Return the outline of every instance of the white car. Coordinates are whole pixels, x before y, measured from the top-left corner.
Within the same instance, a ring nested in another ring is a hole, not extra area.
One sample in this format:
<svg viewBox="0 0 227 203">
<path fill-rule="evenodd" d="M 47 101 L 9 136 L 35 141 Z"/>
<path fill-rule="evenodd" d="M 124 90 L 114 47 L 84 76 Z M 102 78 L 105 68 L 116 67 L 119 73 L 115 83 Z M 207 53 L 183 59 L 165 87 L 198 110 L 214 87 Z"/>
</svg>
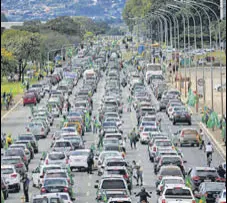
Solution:
<svg viewBox="0 0 227 203">
<path fill-rule="evenodd" d="M 33 195 L 32 197 L 32 201 L 30 202 L 34 203 L 38 202 L 53 203 L 51 202 L 65 203 L 64 200 L 63 201 L 59 194 L 61 193 L 47 193 L 42 195 L 37 194 L 39 195 Z M 72 202 L 70 201 L 66 201 L 70 203 Z"/>
<path fill-rule="evenodd" d="M 179 202 L 188 203 L 196 203 L 196 201 L 191 189 L 183 185 L 179 184 L 180 185 L 174 184 L 167 184 L 162 194 L 159 198 L 158 201 L 158 203 L 175 203 Z"/>
<path fill-rule="evenodd" d="M 36 167 L 32 172 L 32 177 L 33 187 L 41 187 L 45 173 L 46 171 L 51 170 L 57 170 L 64 169 L 64 167 L 60 165 L 48 164 L 50 165 L 44 165 Z"/>
<path fill-rule="evenodd" d="M 170 176 L 166 176 L 164 177 L 163 177 L 157 188 L 157 194 L 160 195 L 160 194 L 164 189 L 165 185 L 172 184 L 180 184 L 185 185 L 185 182 L 183 178 L 182 177 Z"/>
<path fill-rule="evenodd" d="M 56 141 L 55 142 L 53 146 L 52 150 L 58 152 L 64 152 L 68 154 L 70 151 L 74 150 L 74 148 L 71 142 L 71 141 L 66 140 L 62 139 L 60 139 Z"/>
<path fill-rule="evenodd" d="M 16 171 L 15 166 L 11 165 L 1 165 L 1 177 L 3 177 L 4 178 L 9 190 L 9 191 L 13 191 L 20 192 L 20 173 L 19 175 Z"/>
<path fill-rule="evenodd" d="M 62 199 L 64 203 L 73 203 L 71 200 L 71 199 L 68 193 L 61 192 L 63 193 L 56 193 L 61 197 L 61 201 Z"/>
<path fill-rule="evenodd" d="M 50 152 L 49 155 L 48 153 L 44 162 L 44 165 L 48 165 L 51 164 L 65 166 L 68 164 L 68 160 L 67 155 L 63 152 Z"/>
<path fill-rule="evenodd" d="M 226 203 L 226 189 L 222 191 L 219 195 L 216 200 L 216 203 Z"/>
<path fill-rule="evenodd" d="M 71 171 L 74 169 L 80 169 L 78 170 L 84 169 L 86 170 L 88 168 L 87 159 L 89 155 L 90 151 L 89 149 L 86 149 L 82 150 L 78 150 L 70 152 L 69 157 L 69 164 Z"/>
<path fill-rule="evenodd" d="M 119 118 L 113 117 L 109 117 L 107 118 L 106 118 L 104 122 L 116 122 L 117 127 L 120 128 L 122 127 L 123 121 L 122 122 Z"/>
<path fill-rule="evenodd" d="M 128 203 L 132 203 L 132 202 L 131 198 L 127 197 L 123 198 L 123 197 L 119 198 L 110 198 L 108 201 L 108 203 L 114 203 L 118 202 L 121 203 L 119 202 Z"/>
<path fill-rule="evenodd" d="M 221 92 L 221 90 L 225 91 L 226 89 L 226 83 L 222 85 L 220 84 L 216 85 L 214 89 L 219 92 Z"/>
</svg>

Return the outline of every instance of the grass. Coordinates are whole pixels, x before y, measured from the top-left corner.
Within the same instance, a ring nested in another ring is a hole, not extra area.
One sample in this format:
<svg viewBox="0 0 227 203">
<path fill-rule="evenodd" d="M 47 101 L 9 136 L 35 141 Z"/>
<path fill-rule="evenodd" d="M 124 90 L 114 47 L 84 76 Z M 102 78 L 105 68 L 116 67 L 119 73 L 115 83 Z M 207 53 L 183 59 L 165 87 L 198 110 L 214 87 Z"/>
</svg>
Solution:
<svg viewBox="0 0 227 203">
<path fill-rule="evenodd" d="M 7 78 L 3 78 L 1 84 L 1 93 L 5 92 L 8 93 L 9 93 L 11 89 L 12 91 L 13 96 L 15 96 L 19 94 L 23 94 L 24 92 L 24 87 L 21 82 L 9 82 L 5 79 Z M 37 80 L 38 79 L 33 79 L 30 81 L 30 85 L 35 83 Z"/>
</svg>

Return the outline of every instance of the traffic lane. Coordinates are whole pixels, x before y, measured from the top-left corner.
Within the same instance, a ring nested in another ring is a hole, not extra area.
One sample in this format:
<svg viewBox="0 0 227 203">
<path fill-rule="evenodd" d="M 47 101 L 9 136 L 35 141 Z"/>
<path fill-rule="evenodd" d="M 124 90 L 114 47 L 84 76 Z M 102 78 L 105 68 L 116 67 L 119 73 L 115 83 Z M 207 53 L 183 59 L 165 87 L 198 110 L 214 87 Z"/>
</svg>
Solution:
<svg viewBox="0 0 227 203">
<path fill-rule="evenodd" d="M 74 180 L 75 184 L 74 185 L 74 189 L 76 196 L 76 202 L 79 203 L 90 203 L 95 202 L 96 194 L 97 190 L 94 187 L 95 183 L 99 178 L 96 171 L 94 171 L 92 175 L 88 175 L 86 171 L 82 172 L 73 172 L 74 176 L 75 174 Z M 98 110 L 100 106 L 102 97 L 103 97 L 104 93 L 104 87 L 106 79 L 104 76 L 100 81 L 97 87 L 97 91 L 93 96 L 93 113 L 92 111 L 93 116 L 98 116 Z M 89 149 L 93 143 L 96 147 L 97 145 L 98 140 L 98 136 L 96 133 L 95 135 L 91 132 L 86 132 L 84 137 L 85 143 L 85 147 Z M 73 101 L 72 99 L 72 103 L 73 105 Z"/>
</svg>

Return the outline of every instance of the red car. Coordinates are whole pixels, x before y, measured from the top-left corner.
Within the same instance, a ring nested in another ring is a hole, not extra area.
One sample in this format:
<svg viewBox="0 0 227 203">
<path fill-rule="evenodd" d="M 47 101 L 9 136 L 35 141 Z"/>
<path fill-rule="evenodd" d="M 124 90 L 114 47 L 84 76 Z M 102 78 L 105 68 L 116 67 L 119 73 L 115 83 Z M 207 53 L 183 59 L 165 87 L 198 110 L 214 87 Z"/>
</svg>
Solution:
<svg viewBox="0 0 227 203">
<path fill-rule="evenodd" d="M 37 103 L 37 101 L 36 96 L 34 92 L 28 92 L 30 93 L 25 93 L 23 97 L 23 106 L 27 105 L 28 104 L 32 104 L 36 105 Z"/>
</svg>

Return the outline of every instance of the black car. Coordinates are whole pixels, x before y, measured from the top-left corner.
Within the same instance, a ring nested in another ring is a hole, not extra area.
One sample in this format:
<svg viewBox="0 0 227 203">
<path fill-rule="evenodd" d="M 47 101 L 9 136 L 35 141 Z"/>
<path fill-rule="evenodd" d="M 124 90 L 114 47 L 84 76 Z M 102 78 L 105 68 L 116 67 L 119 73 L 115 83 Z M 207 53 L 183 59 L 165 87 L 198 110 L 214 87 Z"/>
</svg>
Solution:
<svg viewBox="0 0 227 203">
<path fill-rule="evenodd" d="M 34 152 L 34 153 L 38 153 L 39 149 L 38 151 L 38 143 L 35 136 L 32 134 L 22 134 L 20 135 L 19 135 L 17 140 L 20 141 L 30 141 L 32 148 L 33 146 Z"/>
<path fill-rule="evenodd" d="M 221 192 L 226 188 L 225 185 L 226 185 L 225 183 L 215 182 L 205 182 L 201 184 L 199 188 L 199 191 L 195 193 L 195 197 L 198 199 L 203 198 L 201 197 L 205 197 L 206 199 L 206 203 L 214 203 L 217 197 L 219 196 L 220 192 Z"/>
<path fill-rule="evenodd" d="M 181 123 L 188 123 L 190 126 L 192 123 L 191 119 L 191 115 L 188 111 L 184 111 L 178 110 L 180 111 L 176 111 L 173 115 L 173 125 L 174 125 L 180 122 Z"/>
<path fill-rule="evenodd" d="M 204 182 L 208 181 L 215 182 L 225 182 L 225 179 L 219 177 L 219 176 L 216 169 L 215 168 L 201 167 L 197 167 L 190 169 L 188 173 L 188 180 L 190 180 L 190 185 L 193 191 L 194 191 L 198 190 L 200 185 Z"/>
</svg>

